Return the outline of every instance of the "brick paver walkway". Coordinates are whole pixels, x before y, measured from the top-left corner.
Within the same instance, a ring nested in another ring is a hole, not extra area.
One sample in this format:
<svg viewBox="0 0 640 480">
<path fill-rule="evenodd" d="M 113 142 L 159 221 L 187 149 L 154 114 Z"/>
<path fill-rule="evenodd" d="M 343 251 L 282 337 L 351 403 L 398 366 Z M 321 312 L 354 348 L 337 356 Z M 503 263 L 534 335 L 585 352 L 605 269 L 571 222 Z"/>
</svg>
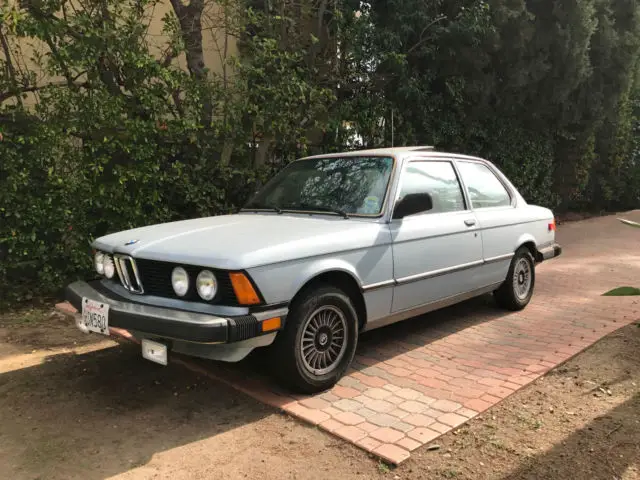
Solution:
<svg viewBox="0 0 640 480">
<path fill-rule="evenodd" d="M 332 391 L 309 397 L 292 396 L 274 386 L 269 380 L 252 373 L 244 366 L 230 366 L 187 360 L 182 362 L 208 375 L 227 382 L 250 395 L 347 440 L 393 463 L 399 463 L 408 458 L 412 451 L 470 419 L 576 354 L 602 337 L 640 317 L 638 301 L 631 297 L 601 297 L 602 293 L 619 285 L 640 285 L 640 230 L 620 224 L 613 216 L 560 225 L 557 239 L 564 247 L 563 256 L 543 264 L 537 269 L 536 290 L 532 303 L 522 312 L 510 313 L 497 309 L 489 296 L 365 334 L 361 338 L 353 367 Z M 625 217 L 639 220 L 640 213 L 635 212 Z"/>
</svg>

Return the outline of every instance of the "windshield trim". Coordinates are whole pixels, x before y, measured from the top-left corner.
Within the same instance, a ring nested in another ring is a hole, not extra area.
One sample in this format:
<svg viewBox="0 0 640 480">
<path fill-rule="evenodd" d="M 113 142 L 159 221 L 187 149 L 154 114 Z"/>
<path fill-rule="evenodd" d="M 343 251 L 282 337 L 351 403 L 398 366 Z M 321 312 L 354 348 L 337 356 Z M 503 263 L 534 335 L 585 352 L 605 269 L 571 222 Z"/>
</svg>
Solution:
<svg viewBox="0 0 640 480">
<path fill-rule="evenodd" d="M 391 188 L 394 182 L 397 165 L 397 159 L 395 155 L 391 154 L 370 154 L 364 155 L 352 154 L 345 152 L 343 157 L 366 158 L 392 158 L 392 168 L 390 172 L 380 212 L 375 214 L 353 213 L 348 213 L 348 218 L 382 218 L 386 214 Z M 280 208 L 282 213 L 311 214 L 317 214 L 341 217 L 342 216 L 334 212 L 310 210 L 299 210 Z M 338 154 L 334 155 L 308 157 L 295 160 L 285 167 L 282 171 L 297 162 L 327 159 L 343 158 Z M 239 210 L 242 212 L 252 211 L 257 212 L 269 212 L 278 213 L 272 208 L 253 208 L 244 206 Z M 265 188 L 271 180 L 262 187 Z"/>
</svg>

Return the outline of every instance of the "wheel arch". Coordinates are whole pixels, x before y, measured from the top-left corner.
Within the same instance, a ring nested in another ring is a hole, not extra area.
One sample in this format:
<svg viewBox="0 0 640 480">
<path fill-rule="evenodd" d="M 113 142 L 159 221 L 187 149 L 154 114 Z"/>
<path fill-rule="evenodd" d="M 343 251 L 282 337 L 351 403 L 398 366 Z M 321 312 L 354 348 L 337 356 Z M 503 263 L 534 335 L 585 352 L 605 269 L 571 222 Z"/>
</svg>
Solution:
<svg viewBox="0 0 640 480">
<path fill-rule="evenodd" d="M 521 236 L 518 240 L 514 253 L 521 248 L 524 247 L 528 249 L 533 257 L 535 262 L 538 263 L 542 261 L 542 254 L 538 251 L 536 239 L 530 234 L 526 234 Z"/>
<path fill-rule="evenodd" d="M 298 297 L 309 290 L 321 285 L 330 285 L 340 289 L 352 300 L 358 319 L 358 325 L 360 329 L 366 324 L 367 315 L 366 306 L 360 281 L 354 273 L 344 268 L 334 267 L 316 272 L 310 276 L 302 283 L 293 296 L 291 302 L 295 301 Z"/>
</svg>

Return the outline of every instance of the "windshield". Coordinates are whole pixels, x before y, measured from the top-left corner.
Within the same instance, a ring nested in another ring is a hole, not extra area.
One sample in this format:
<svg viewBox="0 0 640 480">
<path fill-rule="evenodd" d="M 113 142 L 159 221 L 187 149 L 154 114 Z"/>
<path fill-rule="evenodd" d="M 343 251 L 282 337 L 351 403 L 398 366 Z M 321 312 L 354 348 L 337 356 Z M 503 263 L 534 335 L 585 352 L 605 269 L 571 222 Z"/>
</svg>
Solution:
<svg viewBox="0 0 640 480">
<path fill-rule="evenodd" d="M 272 179 L 244 208 L 251 209 L 265 209 L 333 212 L 345 215 L 379 215 L 382 209 L 393 165 L 393 159 L 389 157 L 362 157 L 350 156 L 344 157 L 301 160 L 292 163 Z"/>
</svg>

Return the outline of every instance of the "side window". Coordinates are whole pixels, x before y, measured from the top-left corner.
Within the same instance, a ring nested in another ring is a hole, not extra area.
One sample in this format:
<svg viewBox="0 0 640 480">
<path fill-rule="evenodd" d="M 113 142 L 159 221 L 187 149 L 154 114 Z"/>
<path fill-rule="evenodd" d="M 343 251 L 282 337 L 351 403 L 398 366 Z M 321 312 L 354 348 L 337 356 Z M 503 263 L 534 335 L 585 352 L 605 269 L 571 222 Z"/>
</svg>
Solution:
<svg viewBox="0 0 640 480">
<path fill-rule="evenodd" d="M 408 195 L 415 194 L 428 194 L 431 198 L 431 206 L 427 202 L 419 213 L 439 213 L 465 210 L 465 204 L 460 184 L 452 164 L 445 161 L 414 161 L 409 164 L 403 174 L 401 180 L 400 193 L 397 205 Z M 411 210 L 420 210 L 415 207 Z"/>
<path fill-rule="evenodd" d="M 486 166 L 481 163 L 458 161 L 458 167 L 469 194 L 470 200 L 473 208 L 480 208 L 509 206 L 511 203 L 510 195 L 504 186 L 492 171 Z"/>
</svg>

